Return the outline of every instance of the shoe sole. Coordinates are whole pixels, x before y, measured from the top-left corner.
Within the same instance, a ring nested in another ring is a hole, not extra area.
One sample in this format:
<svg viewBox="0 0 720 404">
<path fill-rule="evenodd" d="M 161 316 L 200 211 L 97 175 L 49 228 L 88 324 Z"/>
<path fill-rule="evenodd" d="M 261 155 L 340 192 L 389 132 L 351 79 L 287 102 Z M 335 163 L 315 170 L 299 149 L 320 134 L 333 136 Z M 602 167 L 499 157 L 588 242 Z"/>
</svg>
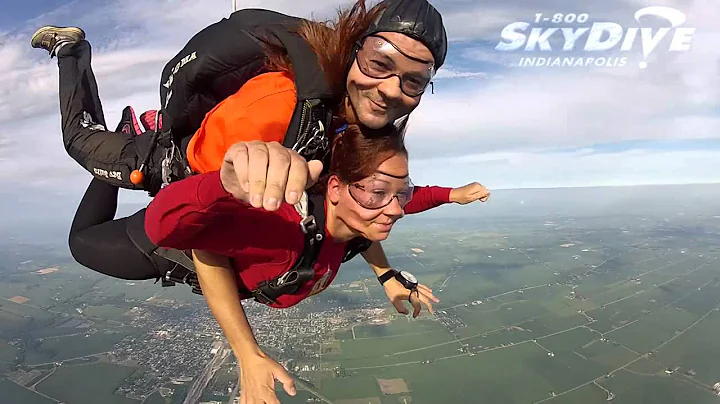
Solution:
<svg viewBox="0 0 720 404">
<path fill-rule="evenodd" d="M 38 29 L 33 35 L 31 39 L 31 46 L 35 48 L 40 48 L 39 44 L 44 34 L 45 34 L 49 31 L 55 31 L 61 34 L 65 34 L 71 36 L 77 35 L 77 40 L 85 39 L 85 33 L 82 29 L 75 27 L 64 27 L 64 28 L 53 26 L 45 26 Z"/>
</svg>

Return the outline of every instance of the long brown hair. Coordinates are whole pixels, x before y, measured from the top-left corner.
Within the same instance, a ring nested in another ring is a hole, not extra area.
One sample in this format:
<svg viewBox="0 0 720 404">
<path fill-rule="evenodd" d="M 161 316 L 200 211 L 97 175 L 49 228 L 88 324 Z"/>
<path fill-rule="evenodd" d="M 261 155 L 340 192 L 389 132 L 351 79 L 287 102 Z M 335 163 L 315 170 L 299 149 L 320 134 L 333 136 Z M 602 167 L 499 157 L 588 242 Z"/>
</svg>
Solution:
<svg viewBox="0 0 720 404">
<path fill-rule="evenodd" d="M 306 41 L 317 56 L 319 64 L 323 71 L 330 87 L 338 100 L 341 100 L 345 92 L 345 86 L 347 71 L 354 57 L 354 46 L 385 7 L 384 3 L 377 5 L 370 10 L 366 9 L 365 0 L 359 0 L 350 8 L 340 8 L 337 12 L 337 19 L 333 21 L 328 20 L 324 21 L 303 20 L 297 29 L 297 33 Z M 271 70 L 292 72 L 292 65 L 287 55 L 281 47 L 266 43 L 266 53 L 268 57 L 267 67 Z"/>
<path fill-rule="evenodd" d="M 348 184 L 359 181 L 372 175 L 383 162 L 396 155 L 409 156 L 404 141 L 404 130 L 391 125 L 387 125 L 380 129 L 372 129 L 356 124 L 350 124 L 344 132 L 335 136 L 332 142 L 329 166 L 326 172 L 308 192 L 313 193 L 324 193 L 327 188 L 327 180 L 332 175 L 336 175 L 343 182 Z"/>
</svg>

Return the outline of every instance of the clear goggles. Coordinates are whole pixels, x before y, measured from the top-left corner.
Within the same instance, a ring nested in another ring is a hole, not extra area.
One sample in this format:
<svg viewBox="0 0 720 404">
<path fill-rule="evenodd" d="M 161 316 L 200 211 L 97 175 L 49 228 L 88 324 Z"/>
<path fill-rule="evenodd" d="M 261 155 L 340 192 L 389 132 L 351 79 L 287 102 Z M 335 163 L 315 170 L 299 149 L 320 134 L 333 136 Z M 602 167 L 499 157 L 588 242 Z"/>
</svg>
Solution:
<svg viewBox="0 0 720 404">
<path fill-rule="evenodd" d="M 401 91 L 408 96 L 417 97 L 423 94 L 435 74 L 434 63 L 409 56 L 400 51 L 393 43 L 378 35 L 370 35 L 358 44 L 359 48 L 357 52 L 356 59 L 360 71 L 368 77 L 376 79 L 386 79 L 394 76 L 399 78 Z"/>
<path fill-rule="evenodd" d="M 366 209 L 380 209 L 388 206 L 395 197 L 403 209 L 411 199 L 413 194 L 414 186 L 409 177 L 398 177 L 383 173 L 377 173 L 372 176 L 358 182 L 349 184 L 349 192 L 352 198 L 362 207 Z M 401 190 L 397 191 L 398 187 Z"/>
</svg>

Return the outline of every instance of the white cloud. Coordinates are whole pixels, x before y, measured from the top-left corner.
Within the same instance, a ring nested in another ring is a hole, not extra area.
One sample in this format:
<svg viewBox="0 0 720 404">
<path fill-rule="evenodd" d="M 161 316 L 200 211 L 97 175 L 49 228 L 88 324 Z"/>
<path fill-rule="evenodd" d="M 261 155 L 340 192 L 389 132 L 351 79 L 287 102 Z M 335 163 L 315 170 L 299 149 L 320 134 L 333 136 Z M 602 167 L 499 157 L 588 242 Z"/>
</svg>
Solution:
<svg viewBox="0 0 720 404">
<path fill-rule="evenodd" d="M 437 74 L 443 83 L 435 94 L 427 94 L 412 119 L 408 140 L 412 156 L 439 173 L 430 177 L 435 184 L 473 174 L 472 169 L 499 166 L 501 161 L 513 161 L 511 172 L 521 179 L 523 170 L 550 178 L 571 182 L 559 168 L 533 152 L 545 148 L 574 147 L 633 139 L 672 139 L 717 138 L 720 133 L 720 120 L 707 112 L 720 103 L 720 52 L 715 44 L 720 41 L 717 25 L 720 7 L 715 0 L 677 1 L 655 3 L 675 6 L 688 13 L 688 24 L 697 27 L 693 51 L 674 55 L 658 52 L 649 69 L 643 72 L 632 66 L 622 69 L 542 69 L 518 68 L 489 73 L 480 67 L 459 63 L 463 55 L 467 60 L 506 62 L 509 56 L 479 48 L 459 52 L 459 44 L 451 44 L 449 62 Z M 33 180 L 44 186 L 59 184 L 55 179 L 68 176 L 82 190 L 90 177 L 67 156 L 61 144 L 57 95 L 58 79 L 56 59 L 50 60 L 44 52 L 29 47 L 30 33 L 43 24 L 76 24 L 84 27 L 94 47 L 93 63 L 108 124 L 113 129 L 123 106 L 130 104 L 140 110 L 157 107 L 159 75 L 166 62 L 200 29 L 230 14 L 229 0 L 158 0 L 150 3 L 138 0 L 72 3 L 35 19 L 19 31 L 4 35 L 0 43 L 0 66 L 6 79 L 0 82 L 0 182 Z M 455 41 L 497 37 L 502 27 L 515 20 L 532 18 L 535 12 L 577 11 L 577 2 L 563 1 L 437 0 L 433 2 L 444 15 L 450 38 Z M 240 2 L 242 7 L 261 7 L 302 16 L 333 17 L 336 7 L 349 4 L 350 0 L 322 0 L 310 4 L 291 0 L 264 1 L 250 0 Z M 630 18 L 637 8 L 646 5 L 644 0 L 627 0 L 584 5 L 582 9 L 603 20 Z M 689 160 L 689 165 L 674 167 L 681 178 L 705 177 Z M 617 159 L 627 159 L 627 164 L 648 164 L 649 154 L 640 159 L 629 154 L 617 154 Z M 626 170 L 642 182 L 644 166 Z M 435 156 L 449 156 L 453 165 L 426 159 Z M 498 177 L 503 187 L 518 183 L 518 179 Z M 577 161 L 556 156 L 558 162 L 572 163 Z M 495 159 L 481 163 L 473 161 L 488 152 L 483 159 Z"/>
<path fill-rule="evenodd" d="M 463 158 L 411 159 L 411 175 L 415 184 L 436 184 L 450 186 L 458 186 L 477 181 L 492 189 L 569 187 L 578 186 L 608 186 L 650 184 L 720 183 L 720 150 L 669 151 L 635 150 L 611 153 L 593 153 L 590 149 L 570 152 L 554 153 L 487 153 L 467 156 Z"/>
<path fill-rule="evenodd" d="M 693 131 L 685 130 L 681 124 L 692 119 L 685 115 L 676 115 L 673 109 L 683 107 L 683 89 L 673 89 L 640 79 L 606 74 L 601 72 L 547 70 L 539 74 L 514 74 L 506 79 L 485 81 L 471 80 L 460 90 L 449 92 L 439 92 L 424 99 L 411 121 L 408 137 L 410 142 L 417 141 L 418 154 L 437 153 L 461 154 L 473 151 L 506 150 L 534 148 L 579 146 L 590 144 L 639 139 L 694 138 L 719 137 L 719 121 L 717 117 L 692 118 L 695 123 Z"/>
<path fill-rule="evenodd" d="M 716 45 L 720 39 L 720 30 L 711 22 L 719 12 L 720 4 L 704 3 L 689 9 L 688 13 L 698 28 L 692 51 L 672 55 L 658 50 L 647 69 L 643 70 L 631 63 L 622 68 L 599 68 L 591 67 L 545 68 L 517 67 L 505 69 L 501 80 L 467 81 L 458 91 L 442 92 L 426 97 L 414 115 L 409 140 L 417 142 L 416 153 L 423 157 L 435 154 L 456 154 L 480 151 L 528 149 L 552 147 L 573 147 L 591 144 L 643 139 L 695 139 L 720 137 L 720 52 Z M 460 54 L 475 61 L 511 64 L 512 56 L 484 48 L 470 48 Z"/>
<path fill-rule="evenodd" d="M 478 62 L 486 62 L 500 64 L 506 66 L 510 66 L 517 65 L 520 56 L 516 53 L 510 53 L 500 52 L 490 48 L 484 47 L 486 48 L 469 48 L 460 52 L 460 56 L 463 58 Z"/>
<path fill-rule="evenodd" d="M 457 78 L 485 78 L 489 75 L 486 72 L 470 71 L 463 69 L 457 69 L 449 64 L 445 64 L 442 68 L 438 70 L 434 77 L 434 80 L 442 79 Z"/>
</svg>

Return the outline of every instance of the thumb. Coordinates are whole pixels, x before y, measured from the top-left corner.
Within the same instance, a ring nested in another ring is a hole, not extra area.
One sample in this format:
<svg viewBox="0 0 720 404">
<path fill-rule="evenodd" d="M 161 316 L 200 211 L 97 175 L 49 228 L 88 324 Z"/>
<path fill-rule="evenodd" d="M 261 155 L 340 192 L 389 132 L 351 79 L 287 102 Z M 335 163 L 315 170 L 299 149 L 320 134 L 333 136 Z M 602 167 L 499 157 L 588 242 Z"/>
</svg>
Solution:
<svg viewBox="0 0 720 404">
<path fill-rule="evenodd" d="M 278 364 L 278 369 L 274 372 L 274 376 L 279 382 L 283 384 L 283 387 L 287 394 L 294 396 L 296 393 L 295 382 L 293 378 L 289 374 L 282 365 Z"/>
<path fill-rule="evenodd" d="M 315 184 L 318 180 L 320 176 L 323 169 L 323 163 L 319 160 L 310 160 L 308 163 L 308 179 L 306 185 L 306 189 L 310 187 Z"/>
<path fill-rule="evenodd" d="M 413 314 L 413 318 L 415 318 L 420 314 L 421 310 L 421 305 L 419 299 L 417 298 L 417 294 L 415 294 L 410 298 L 413 309 L 414 307 Z"/>
</svg>

